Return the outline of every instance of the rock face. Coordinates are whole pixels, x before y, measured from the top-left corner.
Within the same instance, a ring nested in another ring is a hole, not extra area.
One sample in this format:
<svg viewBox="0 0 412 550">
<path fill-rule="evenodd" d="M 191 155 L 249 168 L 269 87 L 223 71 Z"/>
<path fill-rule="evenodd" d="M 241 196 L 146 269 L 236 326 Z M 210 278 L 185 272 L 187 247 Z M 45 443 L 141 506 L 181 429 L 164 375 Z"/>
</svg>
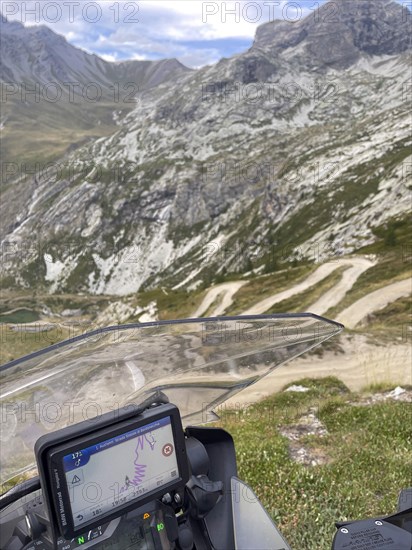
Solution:
<svg viewBox="0 0 412 550">
<path fill-rule="evenodd" d="M 306 18 L 296 23 L 275 21 L 263 25 L 258 29 L 253 47 L 278 56 L 295 48 L 293 55 L 299 55 L 305 62 L 314 66 L 332 67 L 340 69 L 348 67 L 360 59 L 363 54 L 374 55 L 393 55 L 402 53 L 411 48 L 411 26 L 410 15 L 407 9 L 389 0 L 366 1 L 358 0 L 340 0 L 326 3 Z"/>
<path fill-rule="evenodd" d="M 64 37 L 55 33 L 45 26 L 26 27 L 20 23 L 9 21 L 0 15 L 0 29 L 2 37 L 2 47 L 0 67 L 0 81 L 7 83 L 35 82 L 43 84 L 73 82 L 83 85 L 95 82 L 110 89 L 114 83 L 138 82 L 141 90 L 157 86 L 169 80 L 175 75 L 192 71 L 174 59 L 167 59 L 159 61 L 128 61 L 116 63 L 108 62 L 93 54 L 89 54 L 69 44 Z"/>
<path fill-rule="evenodd" d="M 34 175 L 17 174 L 4 185 L 0 214 L 3 221 L 4 277 L 16 276 L 18 285 L 45 285 L 52 291 L 82 291 L 96 293 L 127 294 L 142 288 L 162 285 L 190 289 L 227 271 L 269 270 L 274 257 L 286 262 L 302 256 L 320 261 L 329 255 L 348 253 L 374 241 L 373 229 L 396 217 L 405 217 L 411 205 L 407 178 L 411 143 L 408 92 L 411 52 L 405 9 L 393 2 L 352 1 L 330 2 L 297 23 L 277 21 L 259 27 L 254 44 L 247 52 L 196 71 L 184 71 L 172 61 L 145 68 L 143 83 L 150 83 L 109 136 L 99 136 L 60 157 L 58 166 Z M 338 21 L 333 22 L 332 10 L 339 6 Z M 135 71 L 126 62 L 118 71 Z M 101 80 L 110 81 L 108 67 Z M 96 67 L 105 63 L 92 56 Z M 82 63 L 92 62 L 81 52 Z M 142 69 L 136 65 L 136 83 Z M 169 68 L 173 77 L 165 78 Z"/>
</svg>

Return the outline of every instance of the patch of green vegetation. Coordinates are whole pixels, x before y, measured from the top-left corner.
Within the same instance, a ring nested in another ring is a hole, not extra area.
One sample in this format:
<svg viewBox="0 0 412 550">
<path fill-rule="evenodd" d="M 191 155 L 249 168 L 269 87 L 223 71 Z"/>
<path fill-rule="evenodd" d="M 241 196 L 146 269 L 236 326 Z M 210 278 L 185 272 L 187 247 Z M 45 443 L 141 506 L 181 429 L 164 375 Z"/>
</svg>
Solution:
<svg viewBox="0 0 412 550">
<path fill-rule="evenodd" d="M 301 293 L 295 294 L 289 298 L 274 305 L 268 310 L 268 313 L 286 313 L 301 312 L 305 311 L 320 298 L 321 298 L 323 294 L 333 287 L 341 280 L 343 273 L 349 266 L 341 266 L 334 271 L 322 280 Z"/>
<path fill-rule="evenodd" d="M 350 392 L 347 386 L 340 380 L 332 376 L 328 376 L 326 377 L 317 379 L 311 378 L 307 378 L 301 379 L 297 382 L 287 384 L 282 388 L 282 392 L 292 386 L 297 384 L 307 388 L 312 392 L 313 396 L 322 397 L 336 395 L 349 394 Z"/>
<path fill-rule="evenodd" d="M 113 298 L 112 296 L 102 295 L 76 294 L 56 294 L 42 293 L 34 291 L 31 292 L 24 289 L 2 289 L 0 300 L 0 316 L 13 310 L 22 309 L 30 309 L 38 314 L 45 306 L 51 310 L 53 314 L 55 313 L 59 314 L 66 309 L 81 309 L 84 313 L 93 314 L 105 308 Z M 21 322 L 30 322 L 27 318 Z"/>
<path fill-rule="evenodd" d="M 204 295 L 204 291 L 200 290 L 189 293 L 184 290 L 174 290 L 158 288 L 139 293 L 136 297 L 136 304 L 143 308 L 153 301 L 157 303 L 158 314 L 160 320 L 168 320 L 190 318 L 200 303 Z"/>
<path fill-rule="evenodd" d="M 1 157 L 9 162 L 15 162 L 22 166 L 26 164 L 32 166 L 38 161 L 41 169 L 49 162 L 53 162 L 90 140 L 111 135 L 118 131 L 119 127 L 113 119 L 113 110 L 118 110 L 119 104 L 108 99 L 92 103 L 85 101 L 68 101 L 64 99 L 57 102 L 42 101 L 30 102 L 23 102 L 14 97 L 4 105 L 7 116 L 7 123 L 4 129 L 1 142 Z M 132 108 L 133 104 L 128 105 L 123 103 L 122 108 L 124 114 Z"/>
<path fill-rule="evenodd" d="M 39 257 L 37 259 L 21 269 L 20 274 L 21 278 L 28 284 L 30 288 L 40 288 L 44 286 L 46 273 L 46 266 L 43 258 Z"/>
<path fill-rule="evenodd" d="M 352 172 L 347 172 L 336 182 L 334 187 L 320 188 L 315 189 L 309 201 L 298 210 L 279 227 L 272 228 L 271 238 L 279 244 L 283 251 L 281 256 L 284 260 L 285 251 L 301 245 L 306 242 L 323 229 L 329 226 L 336 212 L 336 205 L 340 206 L 343 212 L 347 212 L 363 202 L 368 196 L 376 193 L 382 176 L 371 176 L 371 164 L 358 165 Z M 304 190 L 300 198 L 305 200 L 309 193 Z M 288 166 L 287 173 L 293 172 L 293 166 Z"/>
<path fill-rule="evenodd" d="M 30 479 L 30 475 L 19 475 L 21 476 L 16 476 L 11 479 L 11 480 L 4 483 L 0 484 L 0 494 L 2 494 L 8 491 L 13 488 L 13 487 Z"/>
<path fill-rule="evenodd" d="M 306 278 L 310 273 L 316 269 L 316 265 L 308 264 L 296 267 L 292 267 L 288 269 L 284 269 L 268 275 L 259 276 L 251 280 L 245 285 L 241 287 L 234 297 L 234 301 L 230 309 L 230 314 L 239 314 L 255 303 L 268 297 L 275 293 L 280 292 L 297 284 Z"/>
<path fill-rule="evenodd" d="M 272 233 L 273 239 L 280 243 L 283 252 L 290 246 L 295 247 L 307 241 L 319 232 L 323 228 L 330 224 L 331 217 L 331 210 L 335 202 L 329 195 L 330 191 L 316 190 L 310 203 L 306 204 L 292 215 L 288 220 L 279 227 L 274 228 Z M 322 204 L 322 208 L 318 207 Z"/>
<path fill-rule="evenodd" d="M 343 174 L 340 178 L 324 188 L 315 189 L 313 194 L 304 191 L 299 199 L 305 199 L 311 195 L 310 202 L 305 204 L 290 217 L 279 227 L 272 228 L 271 237 L 285 250 L 300 246 L 330 224 L 337 212 L 337 205 L 342 212 L 341 219 L 345 221 L 345 213 L 349 213 L 369 197 L 376 194 L 380 183 L 386 174 L 390 173 L 406 158 L 410 155 L 410 148 L 406 139 L 393 144 L 393 148 L 377 161 L 357 165 Z M 382 248 L 394 246 L 393 228 L 389 227 L 389 234 L 385 236 L 383 244 L 377 247 L 373 245 L 363 250 L 362 253 L 372 253 L 380 252 Z M 281 168 L 278 175 L 280 178 L 289 177 L 299 170 L 295 160 L 288 160 Z M 405 238 L 410 240 L 410 220 L 409 227 L 402 228 L 399 226 L 395 228 L 399 242 L 404 239 L 399 238 L 402 231 Z M 313 152 L 309 154 L 299 156 L 301 164 L 310 164 Z M 377 172 L 377 168 L 384 168 L 384 173 Z"/>
<path fill-rule="evenodd" d="M 412 303 L 410 297 L 403 297 L 389 304 L 384 308 L 375 312 L 367 318 L 368 325 L 367 328 L 368 332 L 383 338 L 390 336 L 396 335 L 398 340 L 400 340 L 404 343 L 411 343 L 412 339 Z"/>
<path fill-rule="evenodd" d="M 9 275 L 0 278 L 0 288 L 1 290 L 14 288 L 17 286 L 16 281 L 14 276 Z"/>
<path fill-rule="evenodd" d="M 98 275 L 99 269 L 94 260 L 91 252 L 86 252 L 78 258 L 76 266 L 67 279 L 64 285 L 64 290 L 72 292 L 84 290 L 88 290 L 88 278 L 89 274 L 95 272 L 97 277 Z"/>
<path fill-rule="evenodd" d="M 393 218 L 387 221 L 384 225 L 373 228 L 372 231 L 377 239 L 375 243 L 362 248 L 356 252 L 364 254 L 377 254 L 381 255 L 392 254 L 396 254 L 401 259 L 403 263 L 412 263 L 412 220 L 409 216 L 398 218 Z"/>
<path fill-rule="evenodd" d="M 334 521 L 365 518 L 389 514 L 395 511 L 399 491 L 412 483 L 412 464 L 410 454 L 412 435 L 410 419 L 412 405 L 398 402 L 388 402 L 365 406 L 355 406 L 349 403 L 358 401 L 362 394 L 351 394 L 340 381 L 330 378 L 317 380 L 300 380 L 294 383 L 311 388 L 307 393 L 282 392 L 251 406 L 244 411 L 224 411 L 220 425 L 232 434 L 236 445 L 239 476 L 250 485 L 276 522 L 292 548 L 303 549 L 329 550 L 336 530 Z M 329 459 L 328 464 L 309 467 L 295 462 L 289 454 L 288 440 L 279 434 L 278 427 L 294 423 L 312 407 L 329 432 L 325 437 L 307 436 L 301 442 L 310 451 L 324 453 Z"/>
<path fill-rule="evenodd" d="M 345 353 L 344 347 L 342 345 L 342 334 L 339 334 L 321 343 L 317 346 L 307 352 L 308 357 L 309 356 L 323 357 L 326 352 L 332 352 L 336 355 L 343 354 Z"/>
<path fill-rule="evenodd" d="M 259 262 L 255 261 L 251 256 L 250 247 L 248 243 L 253 231 L 258 228 L 260 219 L 258 215 L 258 204 L 257 200 L 244 209 L 236 222 L 236 232 L 221 246 L 214 242 L 213 237 L 208 241 L 201 241 L 197 247 L 175 262 L 171 268 L 164 271 L 161 276 L 171 286 L 181 281 L 183 272 L 179 272 L 179 279 L 173 274 L 183 266 L 189 266 L 204 267 L 197 277 L 202 280 L 201 288 L 206 289 L 212 285 L 235 280 L 239 280 L 240 274 L 253 270 Z M 181 243 L 183 239 L 190 239 L 202 233 L 206 234 L 209 228 L 203 221 L 190 227 L 173 227 L 169 235 L 175 244 Z M 219 226 L 219 232 L 226 234 L 233 233 L 233 226 Z M 146 285 L 150 288 L 150 279 Z"/>
<path fill-rule="evenodd" d="M 202 317 L 211 317 L 216 308 L 221 304 L 222 299 L 221 295 L 218 295 L 213 301 L 210 305 L 208 309 L 202 314 Z"/>
<path fill-rule="evenodd" d="M 5 313 L 11 310 L 19 308 L 37 309 L 38 305 L 36 298 L 36 292 L 31 292 L 27 289 L 7 288 L 2 287 L 0 295 L 0 313 Z"/>
<path fill-rule="evenodd" d="M 367 394 L 382 393 L 392 391 L 395 387 L 393 382 L 385 381 L 380 382 L 376 382 L 368 385 L 362 388 L 361 394 Z M 412 386 L 402 384 L 403 389 L 411 390 Z"/>
<path fill-rule="evenodd" d="M 25 332 L 24 330 L 16 331 L 13 330 L 5 324 L 0 325 L 1 335 L 1 345 L 0 360 L 2 364 L 18 358 L 33 352 L 44 348 L 73 336 L 73 328 L 57 325 L 52 330 L 35 332 Z"/>
<path fill-rule="evenodd" d="M 371 177 L 371 171 L 373 174 L 370 163 L 363 165 L 357 165 L 352 172 L 345 173 L 345 180 L 342 184 L 341 188 L 333 194 L 333 200 L 334 204 L 338 204 L 345 212 L 349 212 L 363 203 L 363 202 L 369 195 L 373 195 L 377 193 L 382 176 L 379 175 Z M 352 179 L 348 179 L 350 175 Z"/>
<path fill-rule="evenodd" d="M 404 160 L 408 158 L 411 154 L 410 143 L 410 135 L 408 137 L 393 143 L 391 149 L 387 151 L 385 155 L 378 160 L 385 168 L 387 172 L 400 166 Z"/>
<path fill-rule="evenodd" d="M 180 244 L 182 241 L 191 239 L 195 237 L 204 230 L 204 222 L 199 222 L 191 226 L 175 225 L 169 225 L 168 240 L 172 240 L 175 246 Z"/>
</svg>

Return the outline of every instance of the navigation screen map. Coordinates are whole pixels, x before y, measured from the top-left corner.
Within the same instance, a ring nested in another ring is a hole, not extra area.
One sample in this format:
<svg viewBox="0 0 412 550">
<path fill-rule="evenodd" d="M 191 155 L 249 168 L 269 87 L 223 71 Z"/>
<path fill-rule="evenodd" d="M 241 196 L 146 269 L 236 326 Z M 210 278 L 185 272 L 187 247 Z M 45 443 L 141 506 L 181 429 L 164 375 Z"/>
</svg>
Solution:
<svg viewBox="0 0 412 550">
<path fill-rule="evenodd" d="M 110 513 L 130 502 L 175 480 L 179 475 L 170 416 L 113 437 L 86 448 L 77 450 L 63 457 L 63 464 L 69 493 L 74 525 L 76 527 Z"/>
</svg>

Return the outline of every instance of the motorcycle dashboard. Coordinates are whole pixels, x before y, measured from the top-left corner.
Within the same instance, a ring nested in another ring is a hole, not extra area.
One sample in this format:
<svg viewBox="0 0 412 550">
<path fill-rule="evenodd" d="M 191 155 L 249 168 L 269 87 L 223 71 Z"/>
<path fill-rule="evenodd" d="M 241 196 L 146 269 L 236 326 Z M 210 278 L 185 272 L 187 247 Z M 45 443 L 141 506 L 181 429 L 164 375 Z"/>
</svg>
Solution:
<svg viewBox="0 0 412 550">
<path fill-rule="evenodd" d="M 13 503 L 3 517 L 1 548 L 8 550 L 18 548 L 22 550 L 51 550 L 51 548 L 63 550 L 92 550 L 130 550 L 135 547 L 144 550 L 170 550 L 172 546 L 169 536 L 173 529 L 174 510 L 160 501 L 154 501 L 125 514 L 121 517 L 102 524 L 93 529 L 87 529 L 75 537 L 67 539 L 59 535 L 53 542 L 39 534 L 33 537 L 25 535 L 25 515 L 35 509 L 41 515 L 43 514 L 44 504 L 43 492 L 40 490 L 35 493 L 31 493 L 29 498 L 25 497 Z M 16 516 L 19 518 L 17 526 L 20 534 L 18 545 L 12 533 L 17 533 L 15 520 Z"/>
<path fill-rule="evenodd" d="M 172 493 L 184 487 L 189 477 L 184 434 L 178 409 L 173 405 L 168 404 L 149 409 L 133 417 L 125 419 L 126 412 L 114 423 L 112 413 L 103 416 L 98 428 L 92 430 L 89 422 L 78 424 L 40 438 L 36 444 L 35 451 L 44 498 L 49 511 L 55 540 L 61 535 L 66 539 L 72 539 L 97 529 L 105 522 L 109 522 L 158 499 L 167 493 Z"/>
</svg>

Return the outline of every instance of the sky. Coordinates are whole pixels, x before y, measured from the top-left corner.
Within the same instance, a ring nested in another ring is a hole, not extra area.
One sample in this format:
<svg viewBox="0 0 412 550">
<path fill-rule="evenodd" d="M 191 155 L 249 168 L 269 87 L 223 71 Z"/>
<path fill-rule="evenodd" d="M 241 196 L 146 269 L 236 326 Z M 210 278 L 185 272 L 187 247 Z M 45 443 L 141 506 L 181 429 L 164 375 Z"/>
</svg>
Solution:
<svg viewBox="0 0 412 550">
<path fill-rule="evenodd" d="M 192 0 L 95 0 L 36 0 L 30 1 L 0 0 L 2 14 L 11 20 L 18 20 L 26 25 L 45 24 L 56 32 L 65 36 L 70 43 L 87 51 L 98 55 L 109 61 L 119 61 L 127 59 L 154 60 L 174 57 L 187 66 L 195 68 L 214 63 L 221 59 L 244 51 L 252 45 L 256 28 L 261 24 L 274 19 L 297 21 L 309 15 L 327 0 L 258 0 L 220 1 Z M 396 0 L 401 4 L 412 8 L 412 1 Z"/>
</svg>

